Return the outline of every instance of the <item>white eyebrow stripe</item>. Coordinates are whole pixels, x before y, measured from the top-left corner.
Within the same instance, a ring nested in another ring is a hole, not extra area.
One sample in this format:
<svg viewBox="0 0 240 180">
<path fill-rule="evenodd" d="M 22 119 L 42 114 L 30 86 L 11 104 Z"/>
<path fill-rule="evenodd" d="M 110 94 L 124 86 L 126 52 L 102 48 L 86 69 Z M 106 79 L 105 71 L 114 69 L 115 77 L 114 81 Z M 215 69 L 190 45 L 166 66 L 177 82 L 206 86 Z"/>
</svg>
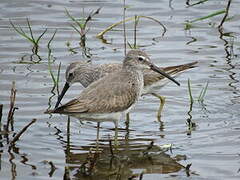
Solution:
<svg viewBox="0 0 240 180">
<path fill-rule="evenodd" d="M 140 57 L 144 59 L 145 61 L 146 57 L 142 56 L 138 56 L 140 59 Z"/>
</svg>

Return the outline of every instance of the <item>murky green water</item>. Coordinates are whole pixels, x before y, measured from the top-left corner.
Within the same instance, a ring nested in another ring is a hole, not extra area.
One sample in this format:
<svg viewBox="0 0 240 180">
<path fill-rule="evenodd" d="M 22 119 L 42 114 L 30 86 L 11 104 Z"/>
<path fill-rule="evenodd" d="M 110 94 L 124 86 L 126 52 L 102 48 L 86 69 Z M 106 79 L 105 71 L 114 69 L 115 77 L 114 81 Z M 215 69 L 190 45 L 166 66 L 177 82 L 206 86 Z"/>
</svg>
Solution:
<svg viewBox="0 0 240 180">
<path fill-rule="evenodd" d="M 188 8 L 185 1 L 145 1 L 141 0 L 127 1 L 127 7 L 126 16 L 142 15 L 154 17 L 162 22 L 168 28 L 165 36 L 161 37 L 162 29 L 157 23 L 144 19 L 140 20 L 137 33 L 137 43 L 149 54 L 154 62 L 161 66 L 167 66 L 186 63 L 194 61 L 199 61 L 198 67 L 185 72 L 178 77 L 181 88 L 172 83 L 157 91 L 167 98 L 162 118 L 162 123 L 158 123 L 156 115 L 160 101 L 152 96 L 146 96 L 141 99 L 131 114 L 129 130 L 125 130 L 125 121 L 120 122 L 119 138 L 120 146 L 116 159 L 111 158 L 109 150 L 109 140 L 114 134 L 113 123 L 105 122 L 101 124 L 100 135 L 100 145 L 103 150 L 92 176 L 84 176 L 81 166 L 86 160 L 90 148 L 95 147 L 96 139 L 96 123 L 78 120 L 71 118 L 70 128 L 67 129 L 68 117 L 55 115 L 51 117 L 43 113 L 49 106 L 56 104 L 56 95 L 51 93 L 53 83 L 48 70 L 48 53 L 47 44 L 56 28 L 57 34 L 51 45 L 52 54 L 56 60 L 52 67 L 56 75 L 58 64 L 62 64 L 60 80 L 60 89 L 64 83 L 64 72 L 67 65 L 71 62 L 82 59 L 82 53 L 79 47 L 79 36 L 70 26 L 71 22 L 64 12 L 66 7 L 74 17 L 79 17 L 101 7 L 100 14 L 95 16 L 89 24 L 90 29 L 87 35 L 87 47 L 90 51 L 94 63 L 112 63 L 121 62 L 123 58 L 123 38 L 122 25 L 104 36 L 106 44 L 95 35 L 110 25 L 122 20 L 123 9 L 121 1 L 47 1 L 15 0 L 15 1 L 0 1 L 0 104 L 4 104 L 2 121 L 5 125 L 9 108 L 9 98 L 12 81 L 16 82 L 17 93 L 16 98 L 16 105 L 19 109 L 14 114 L 14 128 L 17 133 L 35 117 L 38 121 L 28 129 L 13 148 L 9 151 L 6 139 L 2 134 L 0 153 L 0 179 L 61 179 L 68 174 L 73 179 L 118 179 L 117 174 L 121 174 L 121 179 L 127 179 L 135 176 L 137 180 L 142 172 L 144 180 L 157 179 L 239 179 L 240 158 L 239 154 L 240 132 L 240 88 L 239 63 L 240 45 L 239 36 L 240 20 L 239 11 L 240 1 L 234 0 L 230 7 L 229 17 L 234 17 L 223 24 L 223 37 L 217 27 L 223 18 L 223 14 L 193 24 L 194 28 L 184 31 L 184 22 L 207 15 L 219 10 L 225 9 L 227 2 L 222 0 L 214 0 Z M 30 64 L 39 60 L 37 56 L 31 56 L 31 44 L 17 34 L 10 26 L 9 19 L 15 24 L 22 26 L 26 30 L 26 16 L 30 19 L 34 33 L 39 34 L 48 28 L 47 32 L 41 41 L 39 49 L 40 63 Z M 209 82 L 206 96 L 202 105 L 195 101 L 189 114 L 190 107 L 187 82 L 190 78 L 194 98 L 196 99 L 205 83 Z M 63 103 L 78 95 L 82 87 L 78 85 L 74 85 L 64 98 Z M 127 37 L 129 42 L 133 44 L 133 23 L 127 23 Z M 165 144 L 173 144 L 172 151 L 161 152 L 158 147 Z M 193 130 L 189 131 L 186 121 L 190 116 L 197 126 Z M 177 155 L 186 156 L 186 160 L 175 161 Z M 149 153 L 145 152 L 152 140 L 154 144 Z M 183 167 L 188 164 L 192 164 L 188 174 Z M 73 49 L 76 53 L 69 51 L 68 42 Z M 8 138 L 13 138 L 11 133 Z"/>
</svg>

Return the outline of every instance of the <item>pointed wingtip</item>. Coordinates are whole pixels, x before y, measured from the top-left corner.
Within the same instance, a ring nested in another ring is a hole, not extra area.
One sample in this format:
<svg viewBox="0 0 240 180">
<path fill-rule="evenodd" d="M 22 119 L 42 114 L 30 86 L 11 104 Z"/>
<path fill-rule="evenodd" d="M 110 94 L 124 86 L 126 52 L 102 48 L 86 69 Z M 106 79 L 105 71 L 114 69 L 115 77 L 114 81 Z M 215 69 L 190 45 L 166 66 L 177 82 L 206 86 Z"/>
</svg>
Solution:
<svg viewBox="0 0 240 180">
<path fill-rule="evenodd" d="M 65 108 L 64 104 L 63 106 L 57 107 L 53 109 L 46 110 L 44 113 L 46 114 L 59 113 L 61 114 L 64 113 Z"/>
<path fill-rule="evenodd" d="M 58 106 L 57 108 L 51 109 L 45 111 L 44 114 L 49 114 L 56 113 L 60 113 L 60 108 Z"/>
<path fill-rule="evenodd" d="M 49 114 L 54 113 L 54 111 L 55 109 L 51 110 L 47 110 L 43 113 L 45 114 Z"/>
<path fill-rule="evenodd" d="M 194 61 L 193 63 L 192 61 L 192 65 L 194 65 L 198 64 L 199 62 L 198 61 Z M 195 67 L 197 66 L 193 66 Z"/>
</svg>

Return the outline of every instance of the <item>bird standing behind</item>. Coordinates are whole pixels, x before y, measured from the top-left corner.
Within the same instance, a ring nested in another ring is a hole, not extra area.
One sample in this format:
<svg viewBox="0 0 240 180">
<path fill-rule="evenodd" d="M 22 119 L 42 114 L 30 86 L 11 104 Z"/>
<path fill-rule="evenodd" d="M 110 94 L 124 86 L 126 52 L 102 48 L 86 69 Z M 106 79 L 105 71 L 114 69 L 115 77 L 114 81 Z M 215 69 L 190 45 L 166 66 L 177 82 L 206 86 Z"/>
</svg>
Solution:
<svg viewBox="0 0 240 180">
<path fill-rule="evenodd" d="M 120 71 L 122 68 L 122 64 L 112 63 L 114 64 L 104 64 L 100 65 L 96 64 L 92 64 L 91 61 L 80 61 L 78 62 L 74 62 L 69 65 L 66 70 L 65 76 L 66 82 L 62 91 L 58 98 L 55 108 L 57 108 L 65 94 L 71 85 L 75 83 L 81 83 L 85 88 L 95 81 L 111 73 Z M 161 103 L 158 112 L 158 120 L 160 118 L 163 108 L 165 101 L 165 97 L 161 96 L 157 94 L 156 90 L 164 86 L 168 82 L 166 78 L 162 75 L 150 69 L 146 68 L 143 71 L 144 84 L 144 88 L 142 92 L 142 95 L 150 94 L 160 99 Z M 162 70 L 170 75 L 174 75 L 174 76 L 178 75 L 185 70 L 192 68 L 194 68 L 198 61 L 195 61 L 190 63 L 173 66 L 164 67 Z"/>
<path fill-rule="evenodd" d="M 116 133 L 115 136 L 115 143 L 116 145 L 117 131 L 117 125 L 121 115 L 123 113 L 129 112 L 130 108 L 133 107 L 141 95 L 143 90 L 144 85 L 143 72 L 146 68 L 150 69 L 166 77 L 178 85 L 180 85 L 177 81 L 170 76 L 152 63 L 151 63 L 150 59 L 146 53 L 142 51 L 138 50 L 130 50 L 124 60 L 122 66 L 119 71 L 116 71 L 105 76 L 97 80 L 90 84 L 87 88 L 82 91 L 78 97 L 61 106 L 47 112 L 48 113 L 54 113 L 65 114 L 73 116 L 80 119 L 84 118 L 84 119 L 98 122 L 98 130 L 100 121 L 103 121 L 111 119 L 115 124 Z M 68 70 L 68 75 L 69 73 L 74 73 Z M 74 77 L 74 74 L 70 75 L 70 77 Z"/>
</svg>

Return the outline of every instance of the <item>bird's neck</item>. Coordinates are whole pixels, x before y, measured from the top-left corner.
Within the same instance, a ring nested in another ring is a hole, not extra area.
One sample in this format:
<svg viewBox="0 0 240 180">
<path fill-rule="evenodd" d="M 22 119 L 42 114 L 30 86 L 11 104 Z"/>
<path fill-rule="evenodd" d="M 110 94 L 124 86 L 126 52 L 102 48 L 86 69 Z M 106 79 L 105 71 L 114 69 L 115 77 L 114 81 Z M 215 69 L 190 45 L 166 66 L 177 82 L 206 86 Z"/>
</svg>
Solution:
<svg viewBox="0 0 240 180">
<path fill-rule="evenodd" d="M 124 61 L 122 68 L 126 70 L 128 70 L 142 72 L 142 69 L 138 66 L 135 64 L 133 64 L 127 61 Z"/>
<path fill-rule="evenodd" d="M 138 95 L 136 96 L 140 96 L 141 93 L 143 88 L 144 83 L 143 74 L 143 70 L 138 67 L 136 67 L 136 66 L 129 63 L 130 64 L 123 64 L 122 71 L 125 71 L 123 72 L 128 73 L 128 78 L 132 79 L 136 79 L 134 81 L 136 82 L 136 86 L 138 86 L 139 92 L 137 93 Z"/>
</svg>

